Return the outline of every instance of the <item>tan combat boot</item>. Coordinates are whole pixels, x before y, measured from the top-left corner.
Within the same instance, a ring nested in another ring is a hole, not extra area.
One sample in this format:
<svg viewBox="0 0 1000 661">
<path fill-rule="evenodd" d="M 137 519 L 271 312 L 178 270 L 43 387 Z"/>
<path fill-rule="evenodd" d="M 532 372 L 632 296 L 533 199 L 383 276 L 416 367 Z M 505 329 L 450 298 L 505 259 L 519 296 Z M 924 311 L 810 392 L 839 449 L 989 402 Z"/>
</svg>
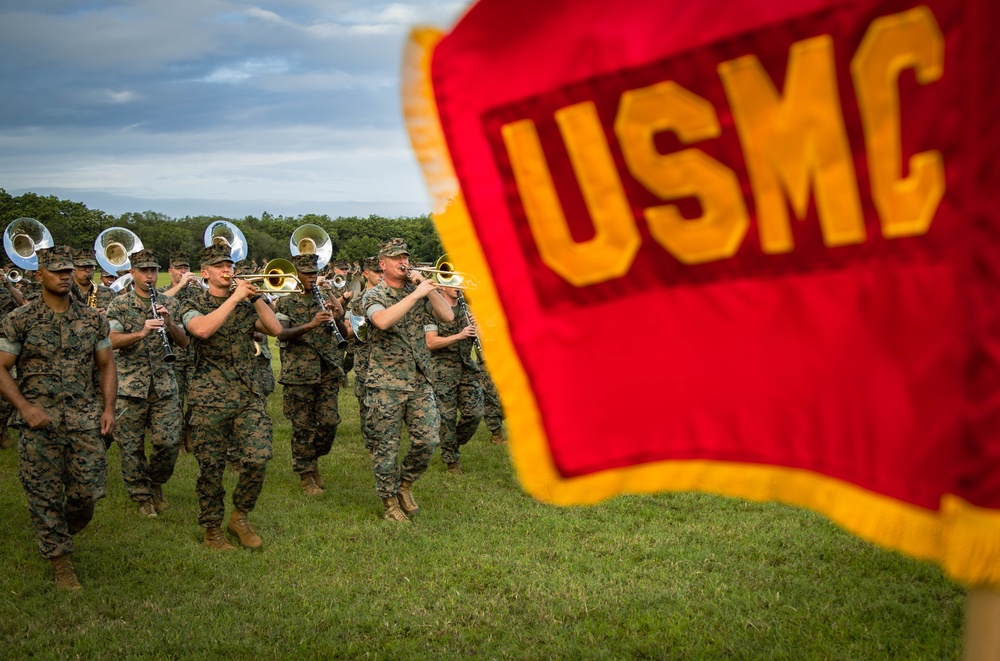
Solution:
<svg viewBox="0 0 1000 661">
<path fill-rule="evenodd" d="M 316 473 L 306 473 L 301 476 L 301 489 L 303 494 L 307 496 L 317 496 L 323 494 L 323 490 L 317 483 L 316 478 Z"/>
<path fill-rule="evenodd" d="M 160 513 L 167 509 L 169 506 L 162 492 L 162 485 L 152 485 L 151 487 L 153 504 L 156 512 Z"/>
<path fill-rule="evenodd" d="M 459 459 L 454 462 L 446 464 L 447 468 L 447 472 L 450 474 L 459 475 L 463 474 Z"/>
<path fill-rule="evenodd" d="M 502 427 L 492 432 L 491 439 L 491 443 L 501 445 L 507 443 L 507 437 Z"/>
<path fill-rule="evenodd" d="M 408 481 L 401 481 L 398 488 L 397 497 L 400 506 L 405 513 L 409 516 L 419 512 L 419 507 L 413 497 L 411 490 L 412 482 Z"/>
<path fill-rule="evenodd" d="M 262 547 L 262 540 L 255 532 L 248 523 L 247 514 L 239 510 L 234 510 L 230 518 L 227 526 L 227 530 L 238 538 L 241 545 L 247 548 L 256 549 Z"/>
<path fill-rule="evenodd" d="M 227 540 L 220 527 L 215 527 L 211 528 L 207 528 L 205 532 L 204 542 L 204 546 L 210 549 L 220 551 L 227 551 L 236 550 L 236 547 Z"/>
<path fill-rule="evenodd" d="M 324 489 L 324 483 L 322 478 L 318 470 L 313 473 L 314 481 L 317 487 Z"/>
<path fill-rule="evenodd" d="M 409 519 L 400 507 L 398 500 L 394 497 L 391 497 L 383 499 L 384 511 L 382 519 L 400 522 L 409 522 Z"/>
<path fill-rule="evenodd" d="M 148 499 L 139 501 L 138 508 L 140 515 L 149 518 L 157 518 L 157 511 L 152 499 Z"/>
<path fill-rule="evenodd" d="M 82 589 L 82 586 L 78 580 L 73 567 L 69 559 L 68 554 L 54 558 L 50 558 L 50 562 L 53 568 L 55 577 L 54 581 L 57 588 L 72 591 L 78 591 Z"/>
</svg>

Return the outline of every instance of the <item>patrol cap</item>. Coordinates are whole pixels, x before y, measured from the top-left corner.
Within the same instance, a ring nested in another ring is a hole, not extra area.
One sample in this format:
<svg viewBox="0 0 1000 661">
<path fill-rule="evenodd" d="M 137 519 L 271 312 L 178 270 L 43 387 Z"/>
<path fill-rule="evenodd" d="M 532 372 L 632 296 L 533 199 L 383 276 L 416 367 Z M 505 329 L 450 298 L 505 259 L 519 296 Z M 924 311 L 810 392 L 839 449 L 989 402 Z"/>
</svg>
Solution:
<svg viewBox="0 0 1000 661">
<path fill-rule="evenodd" d="M 45 248 L 36 250 L 36 254 L 38 258 L 39 267 L 52 271 L 72 270 L 74 267 L 72 256 L 72 250 L 67 246 L 55 246 L 51 248 Z"/>
<path fill-rule="evenodd" d="M 253 273 L 253 269 L 252 265 L 244 261 L 234 266 L 234 274 L 239 275 L 249 275 Z"/>
<path fill-rule="evenodd" d="M 205 266 L 212 265 L 227 261 L 232 263 L 233 261 L 229 247 L 221 244 L 214 244 L 203 249 L 200 254 L 200 265 Z"/>
<path fill-rule="evenodd" d="M 103 277 L 107 277 L 114 278 L 115 276 L 102 268 L 100 272 L 100 277 L 105 278 Z"/>
<path fill-rule="evenodd" d="M 381 272 L 382 270 L 377 256 L 372 256 L 364 259 L 364 269 L 370 272 Z"/>
<path fill-rule="evenodd" d="M 190 268 L 190 262 L 189 258 L 186 253 L 181 252 L 173 255 L 170 259 L 169 266 L 173 268 L 184 266 Z"/>
<path fill-rule="evenodd" d="M 133 268 L 159 268 L 158 258 L 153 250 L 149 249 L 143 249 L 130 255 L 130 263 Z"/>
<path fill-rule="evenodd" d="M 318 264 L 318 255 L 314 254 L 299 254 L 291 258 L 291 261 L 298 273 L 316 273 L 319 271 Z"/>
<path fill-rule="evenodd" d="M 348 260 L 339 259 L 341 260 L 336 260 L 333 264 L 334 267 L 342 270 L 346 270 L 351 266 Z"/>
<path fill-rule="evenodd" d="M 72 250 L 72 261 L 74 266 L 79 268 L 89 266 L 97 267 L 98 263 L 96 259 L 94 250 L 92 249 L 78 249 Z"/>
<path fill-rule="evenodd" d="M 379 247 L 379 257 L 393 257 L 405 254 L 405 255 L 409 255 L 409 251 L 406 242 L 401 238 L 391 238 Z"/>
</svg>

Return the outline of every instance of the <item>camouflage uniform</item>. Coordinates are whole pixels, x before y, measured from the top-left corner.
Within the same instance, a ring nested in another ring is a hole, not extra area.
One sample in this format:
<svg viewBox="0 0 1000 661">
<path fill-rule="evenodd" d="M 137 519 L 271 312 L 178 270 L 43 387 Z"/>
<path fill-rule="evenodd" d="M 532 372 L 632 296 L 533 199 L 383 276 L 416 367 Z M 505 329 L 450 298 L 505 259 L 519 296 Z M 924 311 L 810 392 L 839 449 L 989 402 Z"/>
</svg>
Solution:
<svg viewBox="0 0 1000 661">
<path fill-rule="evenodd" d="M 479 377 L 483 392 L 484 400 L 484 418 L 486 426 L 495 439 L 502 434 L 502 428 L 504 415 L 500 399 L 494 383 L 485 365 L 483 365 L 479 372 Z"/>
<path fill-rule="evenodd" d="M 129 496 L 135 502 L 149 501 L 153 496 L 152 488 L 166 483 L 173 473 L 179 450 L 182 418 L 173 368 L 164 359 L 165 354 L 161 334 L 154 331 L 134 344 L 115 350 L 115 358 L 119 376 L 117 405 L 118 419 L 115 436 L 120 448 L 122 476 Z M 113 300 L 108 309 L 107 315 L 111 331 L 124 334 L 139 332 L 150 317 L 150 300 L 133 291 Z M 178 319 L 179 303 L 168 297 L 162 297 L 160 302 L 167 308 L 172 319 Z M 147 465 L 144 436 L 148 427 L 153 453 Z"/>
<path fill-rule="evenodd" d="M 95 502 L 106 495 L 107 467 L 103 441 L 100 435 L 101 404 L 92 379 L 92 369 L 97 351 L 110 348 L 109 325 L 103 316 L 71 299 L 65 313 L 57 314 L 40 298 L 9 313 L 0 324 L 0 351 L 17 356 L 18 389 L 29 402 L 45 410 L 53 422 L 44 429 L 30 430 L 17 411 L 11 418 L 10 425 L 20 428 L 18 447 L 20 479 L 26 494 L 39 549 L 43 557 L 51 560 L 73 552 L 73 535 L 84 528 L 93 516 Z M 64 259 L 69 263 L 69 248 L 58 247 L 45 250 Z M 62 270 L 63 262 L 55 262 L 52 270 Z"/>
<path fill-rule="evenodd" d="M 19 284 L 21 289 L 22 294 L 27 302 L 38 298 L 41 294 L 41 287 L 36 278 L 36 271 L 25 271 L 22 279 Z"/>
<path fill-rule="evenodd" d="M 96 307 L 107 310 L 112 300 L 116 299 L 115 292 L 109 288 L 101 284 L 93 283 L 91 287 L 96 287 L 97 291 L 97 302 Z M 89 299 L 92 290 L 83 291 L 74 280 L 71 284 L 70 295 L 78 302 L 82 305 L 87 306 Z"/>
<path fill-rule="evenodd" d="M 200 509 L 199 524 L 207 528 L 220 528 L 224 515 L 224 490 L 222 481 L 230 438 L 235 442 L 241 469 L 232 499 L 235 508 L 246 513 L 253 510 L 262 488 L 267 461 L 272 457 L 272 424 L 266 410 L 266 402 L 256 373 L 253 343 L 254 325 L 258 318 L 252 303 L 245 300 L 240 302 L 217 331 L 205 341 L 191 335 L 192 368 L 188 385 L 188 408 L 185 419 L 190 428 L 192 444 L 200 469 L 197 487 Z M 227 299 L 212 297 L 208 291 L 199 291 L 191 295 L 181 308 L 180 314 L 186 327 L 196 316 L 210 314 Z"/>
<path fill-rule="evenodd" d="M 369 360 L 369 344 L 355 337 L 354 363 L 353 367 L 355 372 L 354 393 L 358 401 L 361 432 L 365 447 L 372 454 L 374 450 L 374 441 L 367 424 L 368 414 L 366 402 L 367 396 L 367 388 L 366 384 Z M 350 301 L 349 310 L 355 316 L 364 318 L 363 294 Z"/>
<path fill-rule="evenodd" d="M 337 348 L 335 337 L 330 328 L 324 324 L 286 342 L 281 350 L 281 371 L 279 382 L 283 385 L 284 415 L 292 423 L 292 470 L 300 476 L 318 472 L 318 459 L 330 453 L 340 419 L 338 405 L 339 388 L 345 375 L 341 367 L 342 351 Z M 317 313 L 325 309 L 313 294 L 293 294 L 280 299 L 277 305 L 276 317 L 291 329 L 309 323 Z M 292 259 L 302 273 L 302 262 L 313 256 L 301 255 Z"/>
<path fill-rule="evenodd" d="M 7 427 L 7 422 L 14 410 L 13 406 L 5 399 L 0 396 L 0 449 L 9 448 L 13 442 L 10 439 Z M 0 286 L 0 322 L 10 312 L 17 307 L 17 303 L 5 286 Z M 16 376 L 16 372 L 11 376 Z"/>
<path fill-rule="evenodd" d="M 407 282 L 401 290 L 390 287 L 384 281 L 365 293 L 362 302 L 369 325 L 367 337 L 369 360 L 365 382 L 367 393 L 365 403 L 368 413 L 367 424 L 374 441 L 373 464 L 378 495 L 384 500 L 397 495 L 400 480 L 412 483 L 425 472 L 434 449 L 438 445 L 440 419 L 430 378 L 432 373 L 429 352 L 425 345 L 423 307 L 418 305 L 408 311 L 401 320 L 387 330 L 380 330 L 371 321 L 372 315 L 397 303 L 414 291 L 415 286 Z M 401 425 L 405 420 L 411 443 L 400 470 L 397 462 L 401 439 Z"/>
<path fill-rule="evenodd" d="M 255 374 L 260 386 L 262 395 L 265 399 L 275 390 L 275 379 L 272 364 L 272 355 L 269 342 L 268 337 L 260 333 L 255 333 L 255 341 L 261 352 L 255 358 Z"/>
<path fill-rule="evenodd" d="M 432 380 L 441 420 L 440 436 L 442 460 L 449 465 L 459 463 L 460 447 L 470 440 L 478 427 L 483 416 L 483 394 L 480 382 L 479 367 L 471 358 L 473 339 L 467 339 L 431 352 L 433 369 Z M 460 301 L 454 308 L 456 318 L 450 322 L 439 322 L 428 313 L 424 332 L 437 332 L 441 338 L 457 334 L 468 325 L 465 303 Z M 461 422 L 457 423 L 460 412 Z"/>
</svg>

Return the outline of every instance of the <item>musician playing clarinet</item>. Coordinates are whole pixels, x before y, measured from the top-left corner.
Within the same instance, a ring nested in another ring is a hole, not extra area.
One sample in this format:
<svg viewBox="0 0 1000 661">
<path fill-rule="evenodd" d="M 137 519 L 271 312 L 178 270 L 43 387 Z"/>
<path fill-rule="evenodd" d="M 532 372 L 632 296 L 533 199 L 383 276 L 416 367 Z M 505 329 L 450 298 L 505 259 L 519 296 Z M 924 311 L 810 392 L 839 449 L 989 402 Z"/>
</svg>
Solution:
<svg viewBox="0 0 1000 661">
<path fill-rule="evenodd" d="M 162 489 L 173 473 L 178 454 L 182 421 L 177 382 L 174 376 L 172 347 L 187 347 L 189 338 L 178 321 L 179 303 L 171 298 L 157 295 L 155 289 L 159 268 L 156 253 L 147 249 L 132 254 L 130 273 L 133 278 L 133 290 L 112 300 L 107 311 L 112 346 L 118 371 L 117 425 L 115 439 L 119 442 L 123 481 L 130 499 L 136 503 L 141 517 L 154 518 L 169 506 Z M 153 452 L 147 461 L 144 438 L 148 428 Z"/>
</svg>

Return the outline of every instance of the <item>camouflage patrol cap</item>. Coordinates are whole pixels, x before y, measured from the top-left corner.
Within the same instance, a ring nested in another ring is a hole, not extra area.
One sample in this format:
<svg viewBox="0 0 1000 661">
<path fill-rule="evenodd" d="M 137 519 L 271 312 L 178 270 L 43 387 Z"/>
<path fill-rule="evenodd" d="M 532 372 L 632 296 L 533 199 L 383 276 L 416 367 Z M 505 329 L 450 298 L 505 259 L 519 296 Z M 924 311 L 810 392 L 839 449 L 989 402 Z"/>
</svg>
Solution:
<svg viewBox="0 0 1000 661">
<path fill-rule="evenodd" d="M 181 252 L 173 255 L 170 260 L 169 266 L 173 268 L 180 267 L 190 267 L 190 261 L 186 253 Z"/>
<path fill-rule="evenodd" d="M 149 249 L 143 249 L 130 255 L 130 263 L 133 268 L 159 268 L 158 258 L 153 250 Z"/>
<path fill-rule="evenodd" d="M 91 248 L 89 249 L 78 249 L 72 250 L 72 260 L 74 267 L 81 267 L 92 266 L 96 268 L 99 265 L 96 259 L 94 250 Z"/>
<path fill-rule="evenodd" d="M 72 270 L 74 266 L 72 258 L 72 250 L 67 246 L 55 246 L 50 248 L 36 250 L 36 254 L 38 258 L 39 267 L 52 271 Z"/>
<path fill-rule="evenodd" d="M 302 254 L 291 257 L 291 261 L 298 273 L 316 273 L 319 271 L 318 264 L 318 256 L 315 254 Z"/>
<path fill-rule="evenodd" d="M 253 269 L 252 265 L 246 262 L 242 262 L 234 266 L 234 274 L 239 275 L 249 275 L 253 273 Z"/>
<path fill-rule="evenodd" d="M 409 255 L 409 251 L 406 242 L 401 238 L 392 238 L 380 245 L 379 252 L 379 257 L 393 257 L 405 254 L 405 255 Z"/>
<path fill-rule="evenodd" d="M 203 249 L 200 254 L 200 265 L 205 266 L 212 265 L 227 261 L 232 263 L 233 261 L 229 247 L 219 244 L 214 244 Z"/>
<path fill-rule="evenodd" d="M 343 270 L 347 270 L 350 266 L 349 260 L 337 260 L 333 263 L 333 267 Z"/>
<path fill-rule="evenodd" d="M 127 269 L 124 268 L 120 269 L 116 272 L 118 277 L 120 277 L 129 273 L 130 269 Z"/>
<path fill-rule="evenodd" d="M 102 268 L 100 271 L 100 277 L 105 278 L 103 277 L 108 277 L 115 278 L 114 274 L 110 273 Z"/>
<path fill-rule="evenodd" d="M 382 270 L 377 256 L 372 256 L 364 259 L 364 269 L 370 272 L 381 272 Z"/>
</svg>

